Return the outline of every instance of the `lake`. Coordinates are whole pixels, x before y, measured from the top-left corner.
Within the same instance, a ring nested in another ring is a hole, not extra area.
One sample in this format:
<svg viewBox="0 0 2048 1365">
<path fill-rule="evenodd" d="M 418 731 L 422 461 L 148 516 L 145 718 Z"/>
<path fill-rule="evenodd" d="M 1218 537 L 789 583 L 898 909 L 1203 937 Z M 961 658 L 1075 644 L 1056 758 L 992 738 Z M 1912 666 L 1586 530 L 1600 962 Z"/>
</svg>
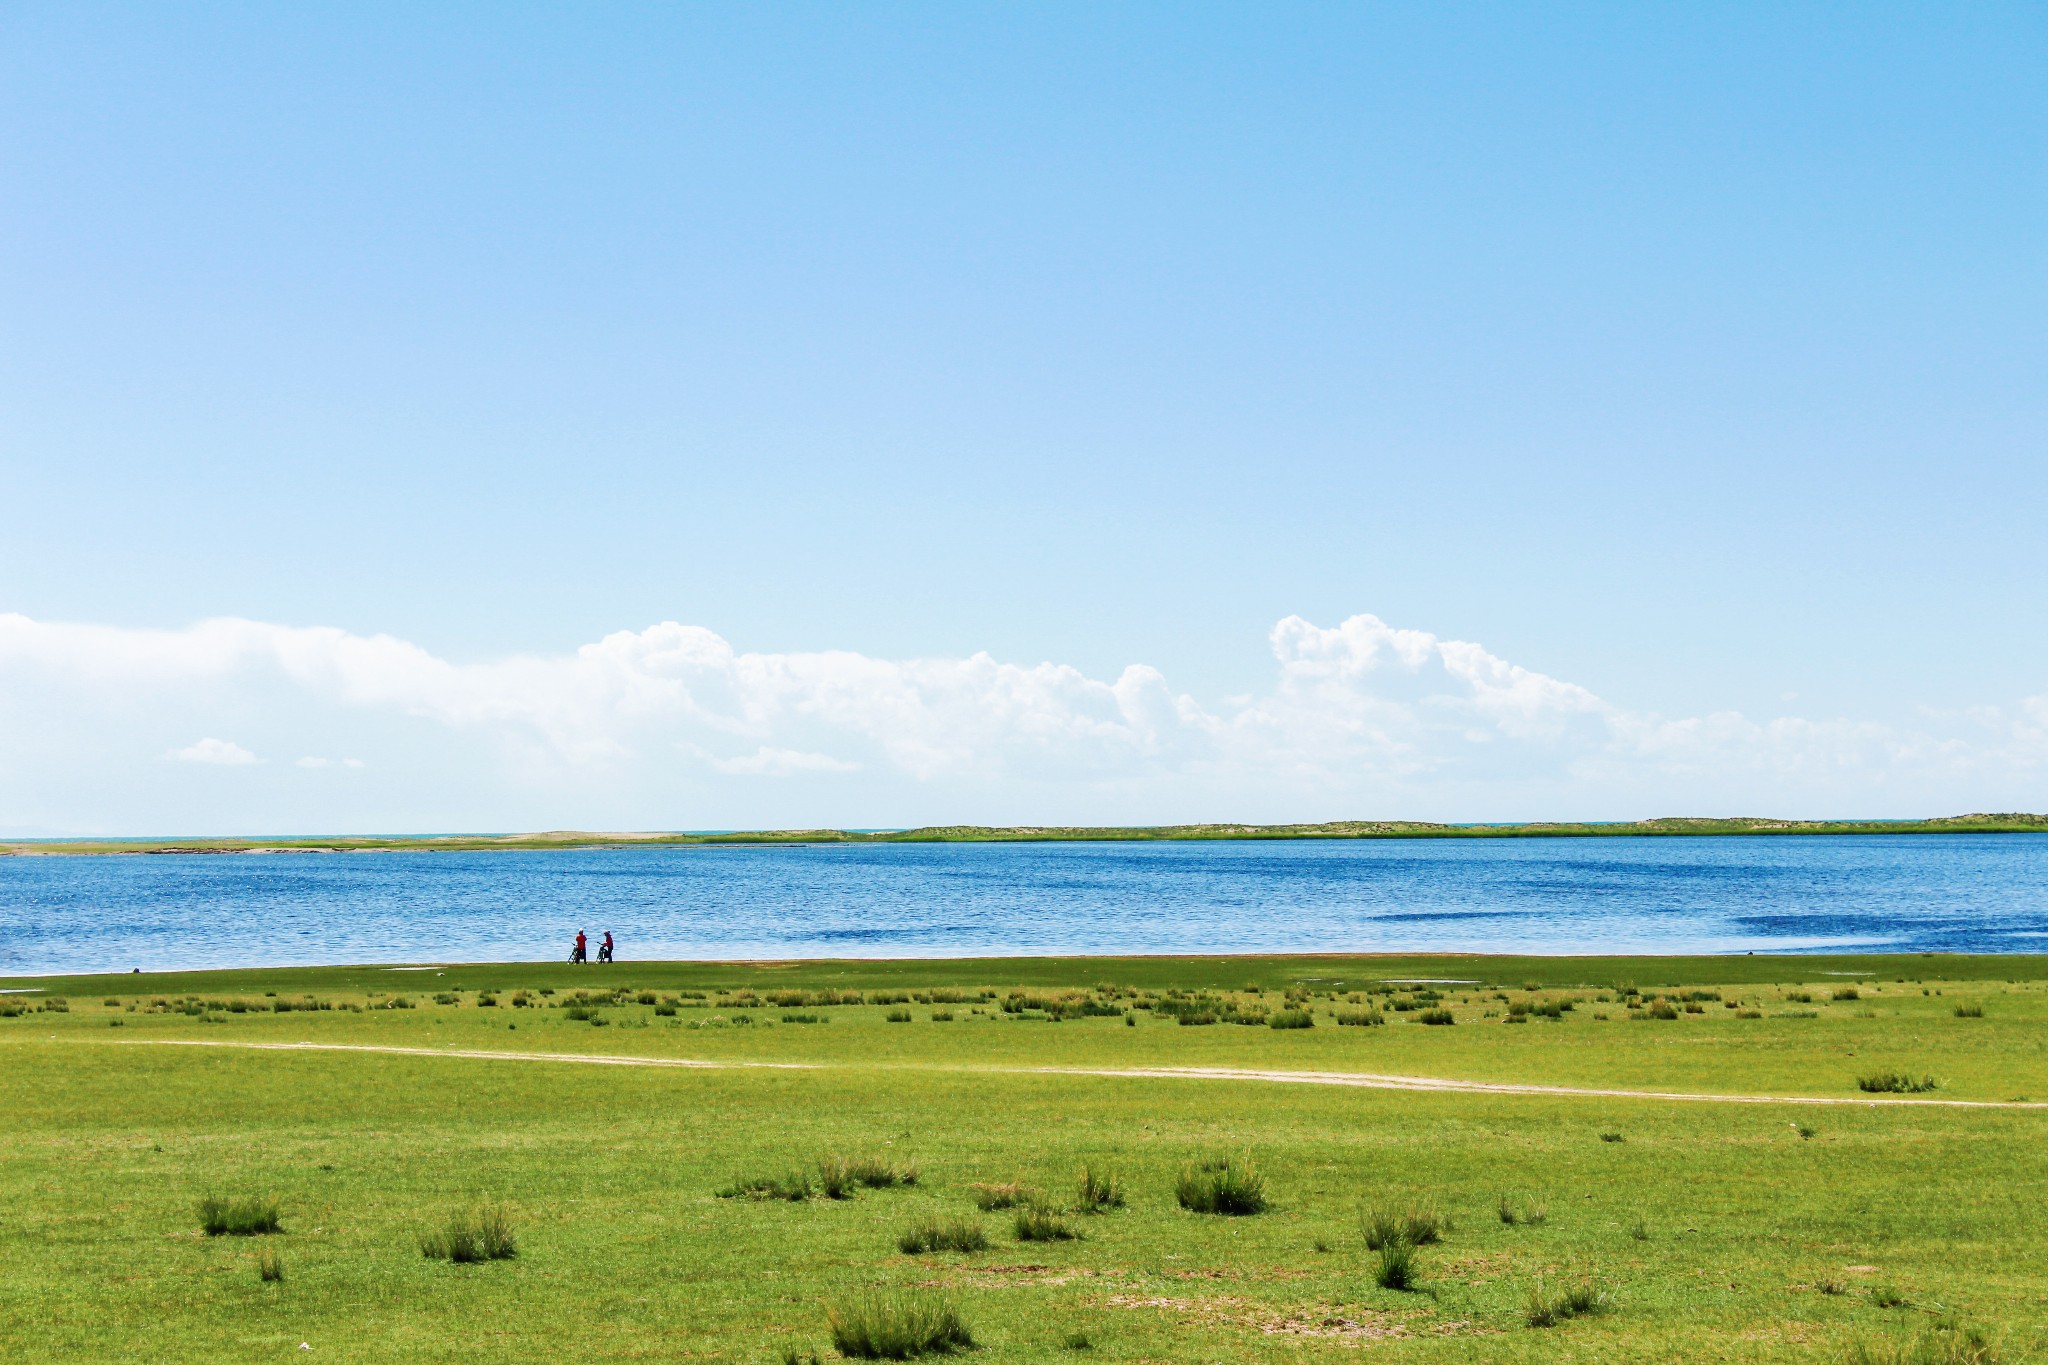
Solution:
<svg viewBox="0 0 2048 1365">
<path fill-rule="evenodd" d="M 1876 836 L 624 848 L 619 850 L 312 854 L 0 857 L 0 975 L 334 963 L 560 959 L 578 928 L 617 935 L 620 959 L 1423 951 L 1555 954 L 1852 951 L 2032 952 L 2048 948 L 2048 835 Z"/>
</svg>

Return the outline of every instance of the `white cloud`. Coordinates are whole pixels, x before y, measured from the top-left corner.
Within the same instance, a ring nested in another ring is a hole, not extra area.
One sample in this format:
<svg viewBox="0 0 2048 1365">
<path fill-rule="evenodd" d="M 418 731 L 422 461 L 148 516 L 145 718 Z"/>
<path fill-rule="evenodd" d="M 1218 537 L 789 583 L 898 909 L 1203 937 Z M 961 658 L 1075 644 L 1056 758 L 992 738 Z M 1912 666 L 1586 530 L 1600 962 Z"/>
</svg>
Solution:
<svg viewBox="0 0 2048 1365">
<path fill-rule="evenodd" d="M 184 748 L 171 751 L 165 757 L 179 761 L 224 766 L 238 766 L 255 764 L 261 761 L 255 754 L 237 743 L 207 736 Z"/>
<path fill-rule="evenodd" d="M 733 758 L 709 758 L 709 763 L 719 772 L 730 775 L 786 777 L 809 773 L 840 773 L 857 771 L 859 766 L 824 754 L 808 753 L 763 745 L 750 755 Z"/>
<path fill-rule="evenodd" d="M 413 754 L 430 733 L 484 740 L 497 754 L 466 779 L 475 791 L 510 782 L 536 792 L 583 779 L 585 789 L 644 793 L 644 809 L 668 810 L 658 793 L 745 777 L 835 781 L 834 792 L 1040 793 L 1040 808 L 1058 816 L 1082 803 L 1115 819 L 1151 818 L 1198 801 L 1207 813 L 1424 814 L 1467 818 L 1726 809 L 1915 810 L 2025 798 L 2048 768 L 2048 696 L 1896 726 L 1841 718 L 1668 717 L 1618 708 L 1582 687 L 1511 664 L 1478 646 L 1358 615 L 1330 628 L 1289 616 L 1270 632 L 1271 681 L 1251 694 L 1203 704 L 1143 664 L 1102 679 L 1061 663 L 1012 664 L 988 656 L 887 660 L 850 652 L 744 653 L 706 628 L 670 623 L 612 634 L 571 652 L 458 665 L 402 639 L 227 619 L 169 631 L 57 624 L 0 614 L 0 713 L 35 692 L 86 732 L 100 715 L 159 710 L 199 729 L 214 716 L 260 715 L 266 725 L 365 726 Z M 174 755 L 192 762 L 256 763 L 241 746 L 209 738 Z M 299 766 L 362 766 L 362 760 L 306 757 Z"/>
</svg>

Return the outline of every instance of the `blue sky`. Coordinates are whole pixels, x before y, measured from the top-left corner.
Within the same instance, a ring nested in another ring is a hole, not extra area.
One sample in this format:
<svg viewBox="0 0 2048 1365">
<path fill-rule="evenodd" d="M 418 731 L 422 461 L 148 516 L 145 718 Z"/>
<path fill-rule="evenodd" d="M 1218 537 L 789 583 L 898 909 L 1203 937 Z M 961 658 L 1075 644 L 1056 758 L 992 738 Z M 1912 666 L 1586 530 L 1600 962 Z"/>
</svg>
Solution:
<svg viewBox="0 0 2048 1365">
<path fill-rule="evenodd" d="M 2037 603 L 2048 437 L 2048 16 L 2034 6 L 134 6 L 27 3 L 0 17 L 0 526 L 0 830 L 348 829 L 1217 818 L 1624 816 L 1737 809 L 1823 815 L 2048 806 L 2048 640 Z M 305 658 L 384 635 L 445 670 L 404 684 Z M 626 691 L 577 679 L 577 652 L 632 632 Z M 1449 641 L 1572 691 L 1501 692 Z M 739 663 L 696 647 L 643 662 L 659 624 L 715 634 Z M 1178 720 L 1161 729 L 1145 687 L 1114 688 L 1132 664 L 1156 674 Z M 1045 663 L 1074 675 L 1013 714 L 1017 682 Z"/>
</svg>

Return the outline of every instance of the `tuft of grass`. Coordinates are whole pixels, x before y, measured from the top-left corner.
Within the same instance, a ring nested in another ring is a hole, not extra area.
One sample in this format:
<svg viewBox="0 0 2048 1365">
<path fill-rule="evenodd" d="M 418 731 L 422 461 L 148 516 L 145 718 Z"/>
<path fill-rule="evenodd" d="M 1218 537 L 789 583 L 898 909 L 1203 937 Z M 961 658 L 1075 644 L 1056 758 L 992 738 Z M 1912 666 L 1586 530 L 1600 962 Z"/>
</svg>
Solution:
<svg viewBox="0 0 2048 1365">
<path fill-rule="evenodd" d="M 1839 1002 L 1860 1000 L 1859 988 L 1852 986 L 1842 986 L 1832 990 L 1830 999 Z"/>
<path fill-rule="evenodd" d="M 1637 1241 L 1647 1241 L 1651 1239 L 1651 1231 L 1646 1218 L 1639 1213 L 1633 1219 L 1628 1230 L 1630 1237 Z"/>
<path fill-rule="evenodd" d="M 1994 1346 L 1981 1331 L 1946 1320 L 1937 1323 L 1915 1338 L 1878 1345 L 1862 1342 L 1853 1343 L 1841 1357 L 1843 1365 L 1998 1365 L 2000 1358 Z"/>
<path fill-rule="evenodd" d="M 1269 1015 L 1266 1021 L 1269 1027 L 1275 1029 L 1308 1029 L 1314 1027 L 1314 1019 L 1312 1013 L 1306 1009 L 1296 1008 L 1284 1008 Z"/>
<path fill-rule="evenodd" d="M 1232 1216 L 1256 1215 L 1269 1207 L 1264 1178 L 1247 1155 L 1186 1165 L 1176 1180 L 1175 1193 L 1180 1207 L 1198 1213 Z"/>
<path fill-rule="evenodd" d="M 897 1246 L 904 1254 L 917 1255 L 945 1251 L 968 1253 L 985 1250 L 990 1245 L 987 1235 L 979 1225 L 963 1220 L 940 1221 L 935 1219 L 925 1219 L 898 1235 Z"/>
<path fill-rule="evenodd" d="M 1098 1214 L 1125 1207 L 1126 1195 L 1122 1182 L 1115 1174 L 1084 1165 L 1079 1176 L 1076 1210 L 1084 1214 Z"/>
<path fill-rule="evenodd" d="M 208 1236 L 230 1235 L 243 1236 L 275 1234 L 281 1231 L 279 1200 L 272 1196 L 254 1196 L 222 1197 L 209 1194 L 199 1202 L 198 1211 L 201 1227 Z"/>
<path fill-rule="evenodd" d="M 1377 1009 L 1338 1010 L 1335 1017 L 1336 1023 L 1341 1026 L 1367 1027 L 1384 1025 L 1385 1021 L 1384 1015 Z"/>
<path fill-rule="evenodd" d="M 884 1188 L 915 1185 L 919 1178 L 919 1168 L 914 1164 L 895 1165 L 873 1157 L 843 1158 L 829 1155 L 820 1161 L 821 1175 L 828 1165 L 835 1167 L 842 1179 L 850 1185 L 868 1188 Z"/>
<path fill-rule="evenodd" d="M 429 1259 L 446 1260 L 460 1265 L 515 1258 L 517 1254 L 517 1239 L 508 1214 L 502 1205 L 487 1205 L 472 1211 L 461 1211 L 451 1214 L 440 1229 L 422 1235 L 419 1243 L 422 1254 Z"/>
<path fill-rule="evenodd" d="M 1890 1286 L 1876 1286 L 1870 1291 L 1869 1300 L 1873 1306 L 1881 1308 L 1909 1307 L 1909 1302 L 1905 1296 L 1895 1288 Z"/>
<path fill-rule="evenodd" d="M 928 1354 L 947 1354 L 974 1346 L 971 1332 L 950 1300 L 933 1296 L 906 1294 L 893 1296 L 868 1295 L 827 1305 L 827 1323 L 834 1347 L 848 1358 L 905 1360 Z"/>
<path fill-rule="evenodd" d="M 1373 1272 L 1374 1282 L 1380 1288 L 1406 1292 L 1414 1290 L 1420 1281 L 1420 1272 L 1415 1262 L 1415 1248 L 1403 1238 L 1385 1243 L 1379 1250 L 1379 1258 Z"/>
<path fill-rule="evenodd" d="M 1604 1311 L 1611 1306 L 1611 1295 L 1598 1289 L 1588 1280 L 1579 1280 L 1556 1290 L 1550 1290 L 1539 1276 L 1525 1298 L 1523 1318 L 1527 1326 L 1534 1328 L 1548 1328 L 1577 1317 L 1586 1316 Z"/>
<path fill-rule="evenodd" d="M 884 1017 L 886 1022 L 897 1023 L 905 1023 L 912 1022 L 913 1016 L 909 1010 L 900 1008 L 892 1008 L 886 1012 Z"/>
<path fill-rule="evenodd" d="M 1920 1093 L 1938 1089 L 1938 1082 L 1930 1075 L 1924 1075 L 1917 1079 L 1905 1073 L 1886 1069 L 1858 1077 L 1856 1083 L 1859 1090 L 1869 1093 Z"/>
<path fill-rule="evenodd" d="M 264 1247 L 258 1254 L 256 1260 L 258 1274 L 261 1281 L 267 1283 L 281 1283 L 285 1277 L 284 1264 L 280 1253 L 274 1247 Z"/>
<path fill-rule="evenodd" d="M 1093 1348 L 1093 1342 L 1090 1336 L 1084 1331 L 1077 1330 L 1067 1333 L 1061 1340 L 1062 1349 L 1077 1351 L 1085 1351 Z"/>
<path fill-rule="evenodd" d="M 848 1198 L 860 1188 L 885 1188 L 898 1185 L 914 1185 L 920 1176 L 916 1165 L 896 1166 L 871 1157 L 847 1158 L 836 1155 L 827 1155 L 818 1161 L 819 1186 L 825 1197 L 836 1200 Z"/>
<path fill-rule="evenodd" d="M 1625 1141 L 1625 1136 L 1619 1131 L 1609 1131 L 1598 1134 L 1599 1138 L 1603 1143 L 1617 1144 Z"/>
<path fill-rule="evenodd" d="M 736 1176 L 728 1186 L 718 1191 L 719 1198 L 748 1198 L 760 1200 L 784 1200 L 794 1202 L 806 1200 L 813 1194 L 813 1186 L 809 1174 L 799 1170 L 782 1176 L 763 1174 Z"/>
<path fill-rule="evenodd" d="M 838 1200 L 850 1198 L 856 1189 L 856 1184 L 852 1178 L 843 1159 L 833 1156 L 820 1158 L 818 1165 L 820 1191 L 827 1199 Z"/>
<path fill-rule="evenodd" d="M 1439 1007 L 1422 1009 L 1415 1016 L 1415 1021 L 1421 1024 L 1439 1026 L 1456 1024 L 1456 1018 L 1451 1010 Z"/>
<path fill-rule="evenodd" d="M 1438 1243 L 1450 1227 L 1449 1221 L 1432 1205 L 1416 1205 L 1408 1208 L 1376 1207 L 1366 1210 L 1361 1216 L 1361 1229 L 1368 1249 L 1378 1251 L 1396 1243 L 1420 1246 Z"/>
<path fill-rule="evenodd" d="M 1037 1201 L 1041 1198 L 1039 1191 L 1018 1183 L 984 1183 L 971 1186 L 976 1207 L 984 1212 L 998 1211 Z"/>
<path fill-rule="evenodd" d="M 1034 1202 L 1017 1208 L 1013 1222 L 1013 1232 L 1018 1241 L 1045 1242 L 1075 1240 L 1079 1235 L 1049 1203 Z"/>
<path fill-rule="evenodd" d="M 1505 1193 L 1498 1198 L 1496 1209 L 1498 1219 L 1502 1224 L 1512 1226 L 1516 1225 L 1541 1226 L 1547 1221 L 1547 1206 L 1539 1201 L 1526 1201 L 1518 1207 Z"/>
<path fill-rule="evenodd" d="M 1961 1018 L 1984 1018 L 1984 1011 L 1981 1004 L 1959 1004 L 1954 1007 L 1954 1017 Z"/>
</svg>

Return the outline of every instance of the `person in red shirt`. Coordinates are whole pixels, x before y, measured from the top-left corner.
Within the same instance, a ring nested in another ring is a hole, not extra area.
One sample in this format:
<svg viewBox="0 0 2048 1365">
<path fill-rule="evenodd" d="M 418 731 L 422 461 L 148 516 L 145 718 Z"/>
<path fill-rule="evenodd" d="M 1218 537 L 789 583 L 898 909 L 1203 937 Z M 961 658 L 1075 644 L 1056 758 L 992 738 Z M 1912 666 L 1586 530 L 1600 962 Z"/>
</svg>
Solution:
<svg viewBox="0 0 2048 1365">
<path fill-rule="evenodd" d="M 603 963 L 609 963 L 613 961 L 613 937 L 610 931 L 606 931 L 600 946 L 599 961 Z"/>
<path fill-rule="evenodd" d="M 575 939 L 571 959 L 571 963 L 587 963 L 587 939 L 585 933 L 579 929 Z"/>
</svg>

